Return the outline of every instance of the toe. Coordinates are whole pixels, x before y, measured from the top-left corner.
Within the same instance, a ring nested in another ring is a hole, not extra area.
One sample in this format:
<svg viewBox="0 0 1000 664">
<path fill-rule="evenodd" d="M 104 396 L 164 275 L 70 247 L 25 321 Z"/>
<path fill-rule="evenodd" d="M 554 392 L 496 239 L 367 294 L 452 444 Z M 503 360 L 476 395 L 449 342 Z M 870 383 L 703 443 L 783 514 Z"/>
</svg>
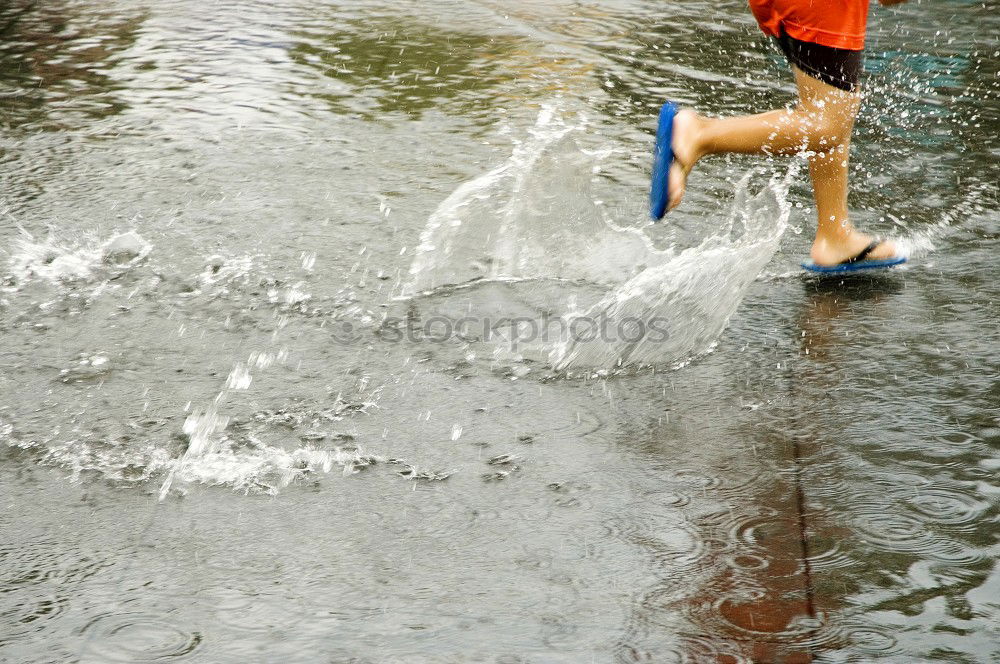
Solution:
<svg viewBox="0 0 1000 664">
<path fill-rule="evenodd" d="M 896 257 L 899 252 L 895 243 L 891 241 L 882 241 L 870 254 L 870 258 L 875 259 L 888 259 Z"/>
</svg>

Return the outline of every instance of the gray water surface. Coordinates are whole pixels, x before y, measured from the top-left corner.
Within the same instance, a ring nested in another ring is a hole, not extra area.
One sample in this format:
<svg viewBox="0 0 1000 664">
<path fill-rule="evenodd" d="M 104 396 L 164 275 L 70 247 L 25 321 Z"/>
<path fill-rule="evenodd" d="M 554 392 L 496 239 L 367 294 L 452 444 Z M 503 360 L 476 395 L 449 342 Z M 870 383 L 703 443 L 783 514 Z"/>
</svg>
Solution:
<svg viewBox="0 0 1000 664">
<path fill-rule="evenodd" d="M 668 97 L 715 115 L 752 112 L 792 102 L 791 77 L 740 1 L 311 2 L 12 0 L 0 11 L 0 662 L 75 662 L 970 662 L 1000 662 L 1000 338 L 1000 202 L 1000 10 L 990 1 L 936 0 L 871 11 L 867 92 L 852 152 L 852 211 L 859 227 L 903 238 L 915 256 L 906 269 L 844 280 L 816 280 L 800 272 L 814 228 L 807 178 L 791 161 L 714 157 L 698 165 L 683 206 L 654 228 L 644 217 L 656 107 Z M 671 338 L 691 341 L 654 366 L 555 370 L 540 353 L 501 352 L 477 339 L 395 335 L 387 319 L 545 312 L 589 305 L 645 269 L 661 269 L 685 296 Z M 531 280 L 473 283 L 400 299 L 421 277 L 420 247 L 450 199 L 463 219 L 447 269 L 470 275 L 499 257 L 474 253 L 501 240 L 489 201 L 515 201 L 504 219 L 530 222 L 542 242 L 567 235 L 525 267 Z M 790 178 L 780 221 L 718 235 L 744 187 L 761 191 L 769 178 Z M 608 221 L 647 237 L 643 266 L 615 244 L 587 259 L 578 278 L 573 233 Z M 724 296 L 684 273 L 710 266 L 736 311 L 720 310 Z M 499 188 L 477 208 L 460 188 L 475 181 Z M 725 259 L 732 245 L 764 261 L 764 268 Z"/>
</svg>

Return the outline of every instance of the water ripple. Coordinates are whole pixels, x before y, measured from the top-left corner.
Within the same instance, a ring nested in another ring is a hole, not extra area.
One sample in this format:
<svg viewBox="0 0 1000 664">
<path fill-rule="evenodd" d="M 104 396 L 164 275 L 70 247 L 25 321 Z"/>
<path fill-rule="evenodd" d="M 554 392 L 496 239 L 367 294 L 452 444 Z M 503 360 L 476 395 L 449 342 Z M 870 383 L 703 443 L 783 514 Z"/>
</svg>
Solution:
<svg viewBox="0 0 1000 664">
<path fill-rule="evenodd" d="M 907 502 L 928 521 L 953 526 L 968 526 L 962 530 L 975 530 L 979 517 L 988 507 L 987 503 L 976 500 L 967 494 L 955 489 L 941 487 L 919 488 L 913 496 L 909 498 Z"/>
<path fill-rule="evenodd" d="M 914 515 L 898 512 L 887 512 L 882 505 L 862 505 L 855 509 L 852 521 L 855 530 L 865 543 L 883 551 L 914 554 L 953 564 L 971 565 L 983 559 L 985 554 L 979 550 L 928 530 L 926 522 Z"/>
<path fill-rule="evenodd" d="M 0 644 L 23 639 L 52 628 L 48 621 L 57 620 L 62 613 L 66 611 L 70 601 L 67 597 L 41 589 L 0 592 Z"/>
<path fill-rule="evenodd" d="M 196 651 L 202 640 L 200 633 L 188 631 L 163 619 L 162 615 L 138 613 L 108 613 L 95 618 L 82 627 L 79 632 L 87 637 L 89 650 L 101 657 L 104 661 L 134 663 L 160 661 L 166 659 L 176 660 L 185 659 Z"/>
<path fill-rule="evenodd" d="M 85 551 L 75 550 L 67 550 L 57 541 L 45 537 L 26 541 L 0 543 L 0 577 L 5 579 L 5 589 L 18 589 L 45 583 L 68 584 L 76 584 L 100 573 L 111 565 L 106 558 L 93 557 Z"/>
</svg>

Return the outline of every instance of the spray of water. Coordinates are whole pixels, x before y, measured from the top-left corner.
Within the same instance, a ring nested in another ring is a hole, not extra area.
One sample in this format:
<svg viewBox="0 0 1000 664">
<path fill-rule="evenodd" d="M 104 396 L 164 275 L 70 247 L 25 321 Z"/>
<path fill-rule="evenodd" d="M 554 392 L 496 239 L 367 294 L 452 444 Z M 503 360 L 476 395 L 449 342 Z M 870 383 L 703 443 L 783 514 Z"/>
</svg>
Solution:
<svg viewBox="0 0 1000 664">
<path fill-rule="evenodd" d="M 142 263 L 152 251 L 152 246 L 134 231 L 118 234 L 102 242 L 94 237 L 73 243 L 61 241 L 51 234 L 45 239 L 39 239 L 23 228 L 19 228 L 20 236 L 13 241 L 10 255 L 8 279 L 16 286 L 22 286 L 33 281 L 61 284 L 94 280 L 106 282 L 108 277 L 115 276 Z"/>
<path fill-rule="evenodd" d="M 581 150 L 573 138 L 588 127 L 585 118 L 570 124 L 550 106 L 542 109 L 527 138 L 516 145 L 509 159 L 493 170 L 458 187 L 429 218 L 401 293 L 406 298 L 444 286 L 464 284 L 477 279 L 579 279 L 609 285 L 619 282 L 623 274 L 630 275 L 655 253 L 649 239 L 636 229 L 616 228 L 606 220 L 591 191 L 591 179 L 601 159 L 611 153 Z"/>
<path fill-rule="evenodd" d="M 287 357 L 287 349 L 281 349 L 278 353 L 256 352 L 251 354 L 246 363 L 237 362 L 230 373 L 223 389 L 204 410 L 195 411 L 186 418 L 183 428 L 189 442 L 184 454 L 173 464 L 162 484 L 159 493 L 159 501 L 164 500 L 169 493 L 176 476 L 184 471 L 186 466 L 195 460 L 219 453 L 219 441 L 218 435 L 229 425 L 229 418 L 218 411 L 232 392 L 248 390 L 252 382 L 251 368 L 265 369 L 276 361 L 281 362 Z"/>
<path fill-rule="evenodd" d="M 551 349 L 550 360 L 557 369 L 588 368 L 607 369 L 626 366 L 675 365 L 712 348 L 740 303 L 750 285 L 777 250 L 791 211 L 786 197 L 790 180 L 796 175 L 798 161 L 781 177 L 773 177 L 758 194 L 750 194 L 751 172 L 744 176 L 737 186 L 735 198 L 729 217 L 720 231 L 704 240 L 700 245 L 670 256 L 658 265 L 649 267 L 616 288 L 585 312 L 571 315 L 563 339 Z M 602 335 L 574 335 L 572 321 L 581 317 L 589 321 L 602 321 L 609 332 Z"/>
<path fill-rule="evenodd" d="M 731 211 L 700 245 L 680 251 L 657 249 L 642 229 L 618 226 L 591 193 L 590 186 L 603 154 L 582 150 L 573 138 L 587 127 L 584 120 L 571 125 L 551 108 L 543 109 L 529 135 L 503 165 L 457 188 L 430 217 L 401 294 L 407 299 L 437 299 L 461 284 L 502 281 L 538 293 L 540 280 L 560 281 L 561 300 L 548 300 L 545 307 L 562 318 L 561 333 L 530 352 L 522 342 L 519 356 L 533 355 L 561 370 L 612 370 L 626 366 L 674 365 L 711 348 L 757 275 L 775 252 L 789 219 L 788 185 L 800 168 L 794 161 L 785 175 L 773 177 L 757 194 L 751 193 L 752 172 L 738 182 Z M 580 307 L 577 296 L 583 284 L 590 293 L 598 287 L 605 295 Z"/>
</svg>

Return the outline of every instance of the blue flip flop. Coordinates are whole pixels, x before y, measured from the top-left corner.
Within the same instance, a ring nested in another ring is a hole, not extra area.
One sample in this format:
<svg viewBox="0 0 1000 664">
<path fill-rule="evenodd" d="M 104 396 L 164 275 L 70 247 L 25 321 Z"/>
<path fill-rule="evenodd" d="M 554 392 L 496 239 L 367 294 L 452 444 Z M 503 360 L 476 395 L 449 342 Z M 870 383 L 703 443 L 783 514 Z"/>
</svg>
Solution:
<svg viewBox="0 0 1000 664">
<path fill-rule="evenodd" d="M 907 262 L 906 256 L 897 256 L 886 259 L 865 259 L 883 241 L 875 240 L 855 256 L 835 265 L 827 266 L 819 265 L 811 261 L 800 263 L 803 268 L 813 272 L 826 274 L 835 273 L 844 273 L 887 268 Z"/>
<path fill-rule="evenodd" d="M 674 103 L 668 101 L 661 107 L 654 150 L 653 169 L 650 196 L 650 215 L 655 220 L 660 220 L 665 215 L 669 201 L 669 186 L 668 179 L 670 168 L 674 160 L 672 146 L 673 121 L 678 109 Z"/>
</svg>

